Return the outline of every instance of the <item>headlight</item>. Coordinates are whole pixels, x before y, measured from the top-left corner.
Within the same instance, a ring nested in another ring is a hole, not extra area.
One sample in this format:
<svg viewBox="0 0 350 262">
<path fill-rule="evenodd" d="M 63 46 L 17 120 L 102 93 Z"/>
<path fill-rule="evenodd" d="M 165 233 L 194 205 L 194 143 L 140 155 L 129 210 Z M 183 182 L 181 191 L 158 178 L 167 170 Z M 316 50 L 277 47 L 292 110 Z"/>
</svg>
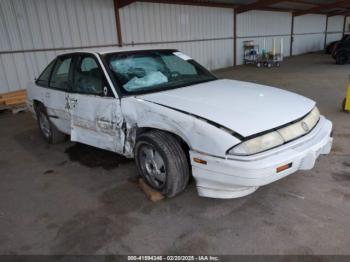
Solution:
<svg viewBox="0 0 350 262">
<path fill-rule="evenodd" d="M 315 107 L 308 115 L 301 120 L 295 123 L 280 129 L 277 131 L 280 133 L 284 140 L 286 142 L 290 141 L 299 137 L 306 134 L 312 130 L 317 123 L 320 117 L 320 113 L 317 107 Z"/>
<path fill-rule="evenodd" d="M 234 147 L 228 151 L 228 154 L 233 155 L 250 155 L 265 151 L 273 148 L 295 139 L 308 133 L 314 128 L 318 121 L 320 117 L 320 112 L 316 106 L 307 116 L 297 122 L 287 126 L 271 132 L 243 142 Z"/>
<path fill-rule="evenodd" d="M 317 124 L 320 118 L 320 113 L 317 107 L 315 107 L 311 112 L 310 114 L 305 117 L 302 121 L 304 121 L 308 126 L 310 130 Z"/>
<path fill-rule="evenodd" d="M 283 144 L 284 142 L 282 138 L 278 133 L 279 132 L 272 132 L 267 134 L 251 139 L 240 144 L 231 149 L 228 153 L 234 155 L 249 155 L 264 151 L 266 150 Z"/>
</svg>

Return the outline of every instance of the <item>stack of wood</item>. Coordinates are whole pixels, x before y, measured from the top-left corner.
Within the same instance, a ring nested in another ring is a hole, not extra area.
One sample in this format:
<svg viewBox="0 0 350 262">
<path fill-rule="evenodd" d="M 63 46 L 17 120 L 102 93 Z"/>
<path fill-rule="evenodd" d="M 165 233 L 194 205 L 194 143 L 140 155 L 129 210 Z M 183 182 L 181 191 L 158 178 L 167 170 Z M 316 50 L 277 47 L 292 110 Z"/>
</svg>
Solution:
<svg viewBox="0 0 350 262">
<path fill-rule="evenodd" d="M 156 191 L 149 186 L 142 178 L 139 178 L 139 185 L 141 189 L 142 189 L 145 194 L 147 198 L 153 202 L 157 202 L 163 199 L 165 197 L 162 194 L 157 191 Z"/>
<path fill-rule="evenodd" d="M 20 90 L 16 91 L 7 93 L 0 94 L 0 110 L 5 110 L 9 109 L 13 110 L 14 113 L 18 111 L 20 109 L 25 109 L 26 107 L 26 101 L 27 95 L 25 90 Z"/>
</svg>

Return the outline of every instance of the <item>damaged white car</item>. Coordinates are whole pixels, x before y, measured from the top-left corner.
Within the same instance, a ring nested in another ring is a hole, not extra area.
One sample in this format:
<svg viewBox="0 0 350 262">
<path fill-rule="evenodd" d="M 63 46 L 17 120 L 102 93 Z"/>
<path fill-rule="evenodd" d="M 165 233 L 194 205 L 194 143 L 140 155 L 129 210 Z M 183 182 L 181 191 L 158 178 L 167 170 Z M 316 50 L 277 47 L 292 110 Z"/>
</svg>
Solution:
<svg viewBox="0 0 350 262">
<path fill-rule="evenodd" d="M 299 95 L 275 88 L 245 82 L 229 80 L 220 80 L 189 57 L 176 50 L 134 50 L 130 51 L 98 52 L 79 52 L 61 55 L 51 62 L 36 81 L 28 87 L 28 106 L 36 117 L 42 134 L 49 143 L 56 143 L 64 140 L 67 134 L 71 140 L 112 151 L 130 158 L 135 158 L 139 173 L 150 186 L 169 197 L 173 197 L 185 189 L 191 175 L 195 178 L 199 196 L 219 198 L 233 198 L 247 195 L 255 191 L 259 187 L 273 182 L 299 170 L 311 169 L 320 154 L 329 154 L 332 143 L 332 123 L 320 114 L 314 101 Z"/>
</svg>

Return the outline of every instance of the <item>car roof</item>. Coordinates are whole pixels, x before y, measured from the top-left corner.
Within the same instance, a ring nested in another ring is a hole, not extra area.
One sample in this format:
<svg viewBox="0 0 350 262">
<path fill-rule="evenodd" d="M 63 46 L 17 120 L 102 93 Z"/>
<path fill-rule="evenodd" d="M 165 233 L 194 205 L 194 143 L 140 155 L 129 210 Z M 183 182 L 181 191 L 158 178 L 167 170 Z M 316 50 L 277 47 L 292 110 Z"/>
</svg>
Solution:
<svg viewBox="0 0 350 262">
<path fill-rule="evenodd" d="M 130 49 L 124 48 L 115 48 L 102 50 L 98 50 L 98 48 L 95 49 L 97 50 L 78 50 L 69 52 L 65 52 L 61 54 L 57 55 L 59 56 L 63 56 L 77 54 L 82 53 L 102 55 L 113 53 L 118 53 L 131 52 L 136 51 L 134 52 L 147 51 L 178 51 L 175 49 L 163 48 L 154 49 L 156 48 L 142 48 L 144 49 L 136 48 L 128 48 Z"/>
</svg>

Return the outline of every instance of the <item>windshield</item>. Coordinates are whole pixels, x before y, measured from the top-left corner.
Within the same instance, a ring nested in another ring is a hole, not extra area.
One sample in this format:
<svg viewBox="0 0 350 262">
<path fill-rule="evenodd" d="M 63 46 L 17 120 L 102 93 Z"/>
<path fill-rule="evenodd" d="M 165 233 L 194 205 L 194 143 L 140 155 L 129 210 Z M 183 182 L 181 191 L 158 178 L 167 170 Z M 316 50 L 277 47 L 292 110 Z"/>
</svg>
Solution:
<svg viewBox="0 0 350 262">
<path fill-rule="evenodd" d="M 108 54 L 106 58 L 108 66 L 114 76 L 117 83 L 122 89 L 121 91 L 126 94 L 145 93 L 181 87 L 209 81 L 216 80 L 216 77 L 189 57 L 175 50 L 150 50 L 146 51 L 136 51 L 121 53 Z"/>
</svg>

